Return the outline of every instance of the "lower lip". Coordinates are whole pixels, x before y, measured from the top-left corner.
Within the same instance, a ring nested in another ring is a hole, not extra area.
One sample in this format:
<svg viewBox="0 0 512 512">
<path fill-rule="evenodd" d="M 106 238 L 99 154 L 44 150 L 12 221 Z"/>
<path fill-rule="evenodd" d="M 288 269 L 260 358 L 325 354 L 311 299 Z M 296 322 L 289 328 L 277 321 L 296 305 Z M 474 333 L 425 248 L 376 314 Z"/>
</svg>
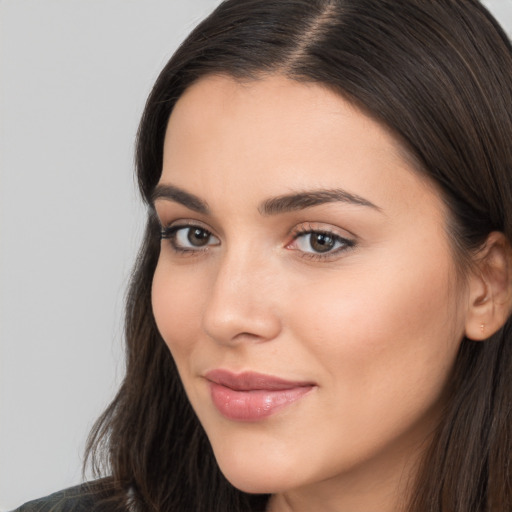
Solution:
<svg viewBox="0 0 512 512">
<path fill-rule="evenodd" d="M 257 421 L 265 418 L 273 414 L 298 400 L 311 391 L 314 386 L 304 386 L 287 389 L 277 390 L 259 390 L 237 391 L 219 384 L 211 382 L 210 384 L 211 396 L 214 404 L 221 414 L 229 419 L 239 421 Z"/>
</svg>

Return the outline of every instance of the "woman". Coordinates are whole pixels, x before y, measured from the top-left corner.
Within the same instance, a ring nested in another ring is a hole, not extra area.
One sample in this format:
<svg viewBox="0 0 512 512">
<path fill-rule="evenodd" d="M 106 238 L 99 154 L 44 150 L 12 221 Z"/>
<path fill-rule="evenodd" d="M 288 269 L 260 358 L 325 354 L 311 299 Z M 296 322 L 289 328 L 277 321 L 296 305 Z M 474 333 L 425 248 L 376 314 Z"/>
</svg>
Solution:
<svg viewBox="0 0 512 512">
<path fill-rule="evenodd" d="M 162 71 L 147 102 L 138 136 L 137 165 L 140 188 L 149 210 L 146 235 L 132 283 L 127 310 L 127 375 L 117 396 L 98 423 L 90 439 L 89 454 L 99 474 L 105 465 L 111 476 L 34 505 L 105 510 L 284 511 L 512 511 L 510 411 L 512 403 L 508 374 L 511 368 L 511 207 L 512 62 L 510 42 L 495 21 L 476 0 L 228 0 L 194 30 Z"/>
</svg>

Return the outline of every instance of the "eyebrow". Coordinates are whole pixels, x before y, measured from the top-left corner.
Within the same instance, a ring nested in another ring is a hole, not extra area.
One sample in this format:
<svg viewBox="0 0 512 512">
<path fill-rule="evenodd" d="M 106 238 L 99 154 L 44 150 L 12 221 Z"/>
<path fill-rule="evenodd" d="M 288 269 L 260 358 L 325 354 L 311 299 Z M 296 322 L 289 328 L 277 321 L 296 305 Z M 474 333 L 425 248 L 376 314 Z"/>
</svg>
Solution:
<svg viewBox="0 0 512 512">
<path fill-rule="evenodd" d="M 335 202 L 340 202 L 372 208 L 378 211 L 382 211 L 379 207 L 362 197 L 348 192 L 342 189 L 322 189 L 317 190 L 294 193 L 269 199 L 260 206 L 259 211 L 264 215 L 274 215 L 304 209 L 323 204 Z"/>
<path fill-rule="evenodd" d="M 163 199 L 179 203 L 191 210 L 201 214 L 208 214 L 210 210 L 208 204 L 197 196 L 172 185 L 163 185 L 161 184 L 156 186 L 151 196 L 151 204 L 154 206 L 155 201 L 159 199 Z"/>
<path fill-rule="evenodd" d="M 380 211 L 380 208 L 368 200 L 360 196 L 348 192 L 342 189 L 318 189 L 320 190 L 307 191 L 288 194 L 269 199 L 263 202 L 258 209 L 261 214 L 267 216 L 271 216 L 293 211 L 301 210 L 328 203 L 336 202 L 340 202 L 367 207 Z M 151 196 L 151 202 L 154 206 L 155 200 L 162 199 L 172 201 L 181 204 L 191 210 L 201 214 L 210 214 L 208 203 L 197 196 L 172 185 L 165 185 L 161 184 L 156 186 Z"/>
</svg>

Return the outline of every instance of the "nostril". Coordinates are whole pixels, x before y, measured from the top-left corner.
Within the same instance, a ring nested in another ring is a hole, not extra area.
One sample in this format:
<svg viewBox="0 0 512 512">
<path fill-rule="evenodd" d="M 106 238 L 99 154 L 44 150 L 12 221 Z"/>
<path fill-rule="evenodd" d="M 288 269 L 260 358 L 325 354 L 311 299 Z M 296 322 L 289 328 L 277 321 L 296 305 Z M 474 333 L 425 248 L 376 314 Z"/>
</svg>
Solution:
<svg viewBox="0 0 512 512">
<path fill-rule="evenodd" d="M 274 297 L 275 278 L 268 278 L 273 274 L 268 270 L 269 262 L 261 262 L 261 255 L 255 254 L 254 249 L 255 241 L 250 242 L 244 237 L 243 244 L 235 246 L 234 242 L 223 254 L 219 259 L 215 275 L 210 274 L 212 281 L 205 291 L 202 315 L 202 323 L 204 332 L 213 340 L 219 343 L 230 344 L 244 342 L 259 342 L 274 339 L 279 333 L 281 324 L 278 311 L 270 297 Z"/>
<path fill-rule="evenodd" d="M 280 330 L 280 322 L 278 317 L 270 307 L 262 304 L 256 307 L 244 301 L 238 301 L 229 305 L 225 303 L 211 303 L 203 317 L 203 329 L 210 338 L 218 343 L 225 344 L 234 344 L 246 342 L 257 342 L 268 341 L 275 338 Z"/>
</svg>

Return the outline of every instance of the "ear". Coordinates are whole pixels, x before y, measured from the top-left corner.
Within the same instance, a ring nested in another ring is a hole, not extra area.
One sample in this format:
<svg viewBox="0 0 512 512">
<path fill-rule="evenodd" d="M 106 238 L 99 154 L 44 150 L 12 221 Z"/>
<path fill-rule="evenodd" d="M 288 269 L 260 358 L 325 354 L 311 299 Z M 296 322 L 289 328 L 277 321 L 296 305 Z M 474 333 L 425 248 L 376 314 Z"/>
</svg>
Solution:
<svg viewBox="0 0 512 512">
<path fill-rule="evenodd" d="M 475 256 L 475 267 L 469 279 L 469 310 L 466 318 L 465 333 L 467 338 L 477 341 L 485 340 L 500 329 L 504 325 L 512 310 L 512 249 L 504 234 L 499 232 L 491 232 L 485 243 Z"/>
</svg>

